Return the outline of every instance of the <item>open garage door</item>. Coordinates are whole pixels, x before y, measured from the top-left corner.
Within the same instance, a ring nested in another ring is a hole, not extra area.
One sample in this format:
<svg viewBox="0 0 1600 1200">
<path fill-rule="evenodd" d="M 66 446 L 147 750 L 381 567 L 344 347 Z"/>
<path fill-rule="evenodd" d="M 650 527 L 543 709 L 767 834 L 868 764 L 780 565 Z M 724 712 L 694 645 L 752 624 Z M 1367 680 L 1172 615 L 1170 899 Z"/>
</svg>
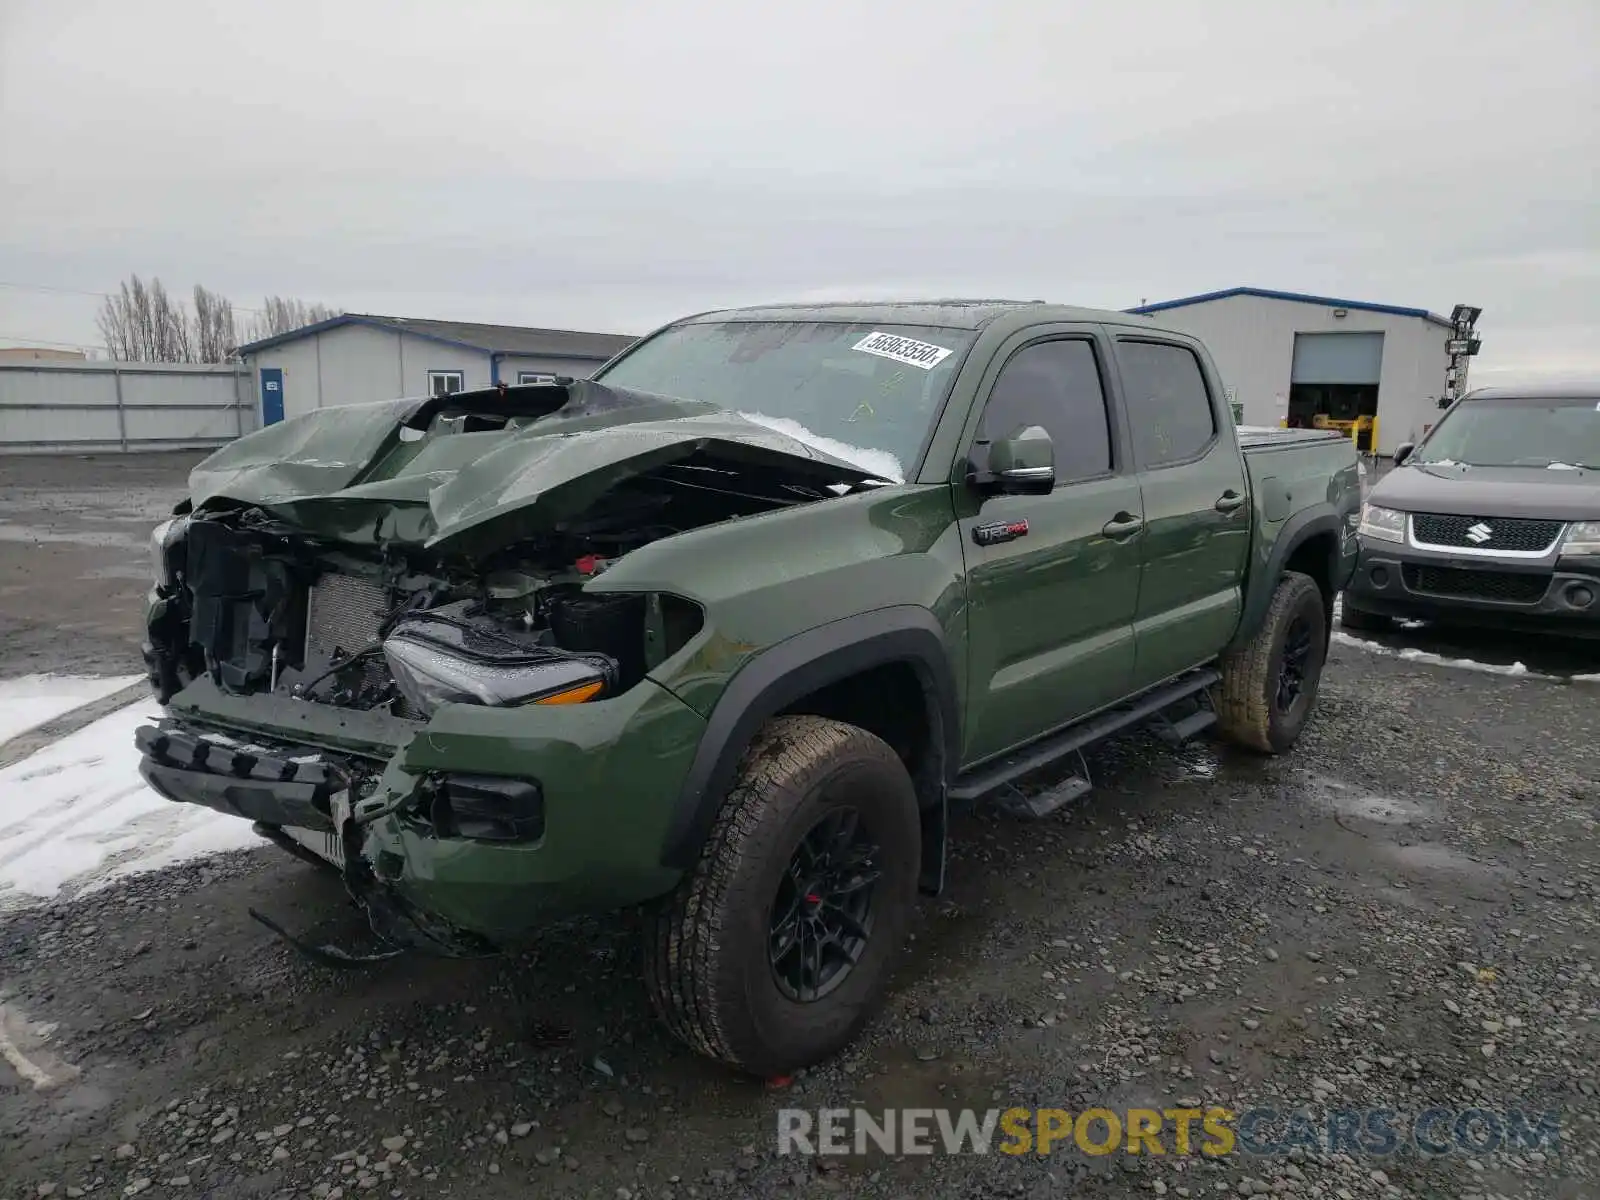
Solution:
<svg viewBox="0 0 1600 1200">
<path fill-rule="evenodd" d="M 1378 393 L 1382 362 L 1384 333 L 1380 332 L 1347 333 L 1296 333 L 1289 400 L 1289 424 L 1294 427 L 1311 427 L 1321 424 L 1349 430 L 1362 418 L 1375 418 L 1378 410 Z"/>
</svg>

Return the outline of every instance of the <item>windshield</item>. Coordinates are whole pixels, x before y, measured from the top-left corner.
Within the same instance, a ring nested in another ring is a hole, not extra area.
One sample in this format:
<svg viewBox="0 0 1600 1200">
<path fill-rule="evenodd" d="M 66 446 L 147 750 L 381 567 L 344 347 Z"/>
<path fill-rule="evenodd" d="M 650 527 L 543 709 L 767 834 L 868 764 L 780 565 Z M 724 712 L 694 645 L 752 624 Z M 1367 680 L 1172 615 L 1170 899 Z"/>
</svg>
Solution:
<svg viewBox="0 0 1600 1200">
<path fill-rule="evenodd" d="M 1420 447 L 1414 462 L 1479 466 L 1584 467 L 1600 469 L 1600 407 L 1593 398 L 1541 400 L 1465 400 L 1436 427 Z"/>
<path fill-rule="evenodd" d="M 974 336 L 971 331 L 915 326 L 799 321 L 724 321 L 684 324 L 668 328 L 636 348 L 598 376 L 608 385 L 680 399 L 710 402 L 785 433 L 888 480 L 900 482 L 918 457 L 932 421 Z"/>
</svg>

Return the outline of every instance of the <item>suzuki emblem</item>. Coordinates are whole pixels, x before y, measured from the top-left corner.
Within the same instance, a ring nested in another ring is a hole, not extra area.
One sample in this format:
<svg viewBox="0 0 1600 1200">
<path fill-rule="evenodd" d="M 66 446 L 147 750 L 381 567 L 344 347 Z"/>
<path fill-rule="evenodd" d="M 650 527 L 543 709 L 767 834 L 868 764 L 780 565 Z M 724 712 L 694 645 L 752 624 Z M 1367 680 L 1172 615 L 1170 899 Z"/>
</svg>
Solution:
<svg viewBox="0 0 1600 1200">
<path fill-rule="evenodd" d="M 1470 542 L 1480 545 L 1492 539 L 1493 535 L 1492 527 L 1486 523 L 1480 522 L 1468 528 L 1465 535 Z"/>
</svg>

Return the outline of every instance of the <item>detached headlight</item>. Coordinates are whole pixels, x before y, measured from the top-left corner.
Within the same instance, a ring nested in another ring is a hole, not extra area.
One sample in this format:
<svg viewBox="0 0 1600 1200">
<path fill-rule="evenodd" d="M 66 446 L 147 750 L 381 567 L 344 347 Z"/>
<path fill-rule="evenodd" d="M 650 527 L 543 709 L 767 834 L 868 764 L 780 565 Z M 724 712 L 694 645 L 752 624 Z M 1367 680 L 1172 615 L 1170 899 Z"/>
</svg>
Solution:
<svg viewBox="0 0 1600 1200">
<path fill-rule="evenodd" d="M 595 698 L 605 690 L 615 666 L 603 656 L 570 654 L 522 644 L 452 619 L 419 614 L 404 619 L 383 642 L 383 653 L 400 692 L 412 707 L 428 716 L 442 703 L 466 703 L 503 707 L 531 704 L 579 704 Z"/>
<path fill-rule="evenodd" d="M 1380 540 L 1399 542 L 1404 541 L 1405 512 L 1364 503 L 1358 532 L 1362 535 Z"/>
<path fill-rule="evenodd" d="M 176 585 L 176 570 L 174 548 L 181 543 L 190 519 L 185 516 L 164 520 L 152 530 L 150 541 L 151 564 L 153 578 L 158 587 L 166 589 Z"/>
<path fill-rule="evenodd" d="M 1562 546 L 1562 553 L 1576 555 L 1600 555 L 1600 521 L 1574 523 L 1568 527 Z"/>
</svg>

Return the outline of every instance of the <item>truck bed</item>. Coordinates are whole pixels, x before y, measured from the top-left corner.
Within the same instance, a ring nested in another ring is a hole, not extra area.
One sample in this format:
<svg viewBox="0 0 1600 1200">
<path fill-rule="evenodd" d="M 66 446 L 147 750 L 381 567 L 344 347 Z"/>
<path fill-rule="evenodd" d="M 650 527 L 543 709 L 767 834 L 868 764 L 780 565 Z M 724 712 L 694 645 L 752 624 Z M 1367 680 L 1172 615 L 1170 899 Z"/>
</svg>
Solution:
<svg viewBox="0 0 1600 1200">
<path fill-rule="evenodd" d="M 1244 451 L 1279 449 L 1306 443 L 1331 440 L 1346 441 L 1345 435 L 1335 430 L 1309 429 L 1294 429 L 1275 427 L 1239 426 L 1237 432 L 1240 445 Z"/>
</svg>

